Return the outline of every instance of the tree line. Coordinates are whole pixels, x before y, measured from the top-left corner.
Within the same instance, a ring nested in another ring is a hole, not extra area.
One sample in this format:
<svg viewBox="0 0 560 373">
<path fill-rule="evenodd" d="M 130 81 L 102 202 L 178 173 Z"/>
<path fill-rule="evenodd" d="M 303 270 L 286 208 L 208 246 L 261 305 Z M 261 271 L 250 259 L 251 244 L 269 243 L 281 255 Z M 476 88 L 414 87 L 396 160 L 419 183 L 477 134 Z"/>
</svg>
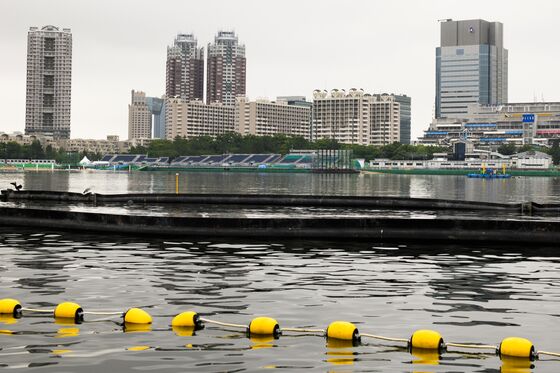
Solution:
<svg viewBox="0 0 560 373">
<path fill-rule="evenodd" d="M 45 159 L 54 160 L 59 164 L 77 164 L 86 155 L 90 160 L 99 160 L 103 155 L 98 153 L 84 152 L 68 152 L 62 148 L 58 149 L 55 149 L 50 145 L 43 147 L 39 140 L 35 140 L 30 144 L 21 145 L 15 142 L 0 143 L 0 159 Z"/>
<path fill-rule="evenodd" d="M 279 154 L 286 154 L 293 150 L 316 149 L 352 149 L 354 158 L 363 158 L 367 160 L 378 158 L 383 158 L 395 160 L 421 160 L 432 159 L 434 153 L 451 152 L 451 148 L 447 147 L 418 145 L 409 145 L 394 143 L 383 146 L 342 144 L 333 139 L 323 139 L 315 141 L 309 141 L 303 137 L 282 135 L 267 136 L 243 135 L 236 133 L 226 133 L 215 138 L 204 136 L 187 139 L 178 137 L 174 140 L 153 140 L 148 147 L 131 147 L 129 154 L 146 154 L 150 157 L 168 157 L 173 158 L 179 156 L 221 154 L 233 153 L 242 154 L 274 153 Z M 87 152 L 67 152 L 63 148 L 56 150 L 49 145 L 44 148 L 39 141 L 35 140 L 30 145 L 21 145 L 15 142 L 0 143 L 0 159 L 53 159 L 60 164 L 77 164 L 85 155 L 91 160 L 100 160 L 104 154 Z M 556 140 L 551 148 L 536 147 L 532 145 L 526 145 L 519 147 L 512 144 L 505 144 L 498 147 L 497 151 L 505 156 L 528 150 L 537 150 L 550 154 L 553 158 L 554 164 L 560 164 L 560 140 Z"/>
</svg>

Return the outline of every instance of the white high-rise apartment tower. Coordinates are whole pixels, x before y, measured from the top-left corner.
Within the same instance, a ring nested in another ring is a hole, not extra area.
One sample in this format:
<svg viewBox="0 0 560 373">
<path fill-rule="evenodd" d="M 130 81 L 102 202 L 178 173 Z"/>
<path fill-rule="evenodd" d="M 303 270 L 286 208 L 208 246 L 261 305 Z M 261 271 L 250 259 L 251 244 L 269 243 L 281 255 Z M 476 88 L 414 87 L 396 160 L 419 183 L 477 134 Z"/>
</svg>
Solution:
<svg viewBox="0 0 560 373">
<path fill-rule="evenodd" d="M 65 28 L 61 30 L 57 27 L 48 25 L 41 28 L 31 27 L 28 33 L 27 70 L 26 111 L 25 133 L 49 136 L 59 139 L 70 139 L 71 105 L 72 41 L 72 35 L 70 29 Z"/>
</svg>

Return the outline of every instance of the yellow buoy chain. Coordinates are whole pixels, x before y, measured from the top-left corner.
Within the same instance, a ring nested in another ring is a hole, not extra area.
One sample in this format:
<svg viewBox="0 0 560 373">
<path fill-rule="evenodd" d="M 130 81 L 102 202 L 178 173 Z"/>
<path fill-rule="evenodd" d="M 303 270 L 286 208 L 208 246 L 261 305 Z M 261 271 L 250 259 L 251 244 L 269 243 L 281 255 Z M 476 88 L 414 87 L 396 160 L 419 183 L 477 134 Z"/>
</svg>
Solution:
<svg viewBox="0 0 560 373">
<path fill-rule="evenodd" d="M 497 350 L 498 347 L 494 345 L 471 344 L 465 344 L 448 342 L 444 345 L 446 345 L 446 347 L 453 347 L 469 349 L 490 349 Z"/>
<path fill-rule="evenodd" d="M 532 343 L 527 339 L 515 337 L 504 338 L 498 345 L 475 344 L 446 342 L 438 332 L 431 330 L 416 330 L 409 339 L 389 337 L 367 333 L 360 334 L 357 327 L 352 323 L 344 321 L 334 321 L 326 329 L 316 328 L 280 328 L 279 324 L 275 319 L 268 317 L 256 317 L 248 325 L 223 322 L 201 317 L 195 311 L 187 311 L 177 315 L 172 319 L 171 326 L 181 336 L 194 336 L 194 331 L 203 328 L 206 323 L 224 327 L 242 329 L 250 335 L 272 336 L 277 338 L 284 332 L 315 334 L 319 334 L 331 340 L 339 340 L 351 342 L 354 346 L 358 345 L 363 337 L 392 342 L 405 343 L 408 348 L 412 350 L 416 349 L 431 350 L 440 353 L 447 351 L 449 347 L 464 349 L 483 349 L 492 350 L 502 358 L 511 357 L 533 360 L 542 355 L 560 358 L 560 353 L 544 351 L 536 351 Z M 80 305 L 72 302 L 64 302 L 59 304 L 53 309 L 39 309 L 23 307 L 16 299 L 0 299 L 0 315 L 10 323 L 23 316 L 23 312 L 38 313 L 49 313 L 57 319 L 63 319 L 68 323 L 80 323 L 84 321 L 84 315 L 115 316 L 122 317 L 125 331 L 151 331 L 152 316 L 147 312 L 139 308 L 131 308 L 124 312 L 118 311 L 84 311 Z M 92 320 L 88 322 L 104 321 L 102 320 Z"/>
<path fill-rule="evenodd" d="M 230 323 L 221 322 L 208 319 L 200 317 L 200 321 L 212 324 L 228 327 L 239 328 L 247 329 L 247 325 L 236 324 Z"/>
<path fill-rule="evenodd" d="M 281 331 L 284 332 L 306 333 L 314 334 L 316 333 L 324 335 L 326 333 L 325 329 L 321 329 L 303 328 L 281 328 Z"/>
<path fill-rule="evenodd" d="M 377 335 L 365 333 L 361 333 L 362 338 L 363 337 L 367 337 L 381 340 L 397 342 L 401 342 L 408 343 L 409 341 L 408 339 L 400 338 L 396 338 L 388 337 Z"/>
</svg>

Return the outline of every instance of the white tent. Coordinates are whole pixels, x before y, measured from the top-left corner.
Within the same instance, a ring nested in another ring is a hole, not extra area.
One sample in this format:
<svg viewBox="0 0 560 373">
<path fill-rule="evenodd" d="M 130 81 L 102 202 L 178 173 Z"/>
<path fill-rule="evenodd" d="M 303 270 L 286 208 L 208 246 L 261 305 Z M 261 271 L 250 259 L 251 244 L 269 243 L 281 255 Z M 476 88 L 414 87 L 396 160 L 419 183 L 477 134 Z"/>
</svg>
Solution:
<svg viewBox="0 0 560 373">
<path fill-rule="evenodd" d="M 78 163 L 83 166 L 87 165 L 90 165 L 91 163 L 91 161 L 86 157 L 88 156 L 84 156 L 82 160 Z"/>
</svg>

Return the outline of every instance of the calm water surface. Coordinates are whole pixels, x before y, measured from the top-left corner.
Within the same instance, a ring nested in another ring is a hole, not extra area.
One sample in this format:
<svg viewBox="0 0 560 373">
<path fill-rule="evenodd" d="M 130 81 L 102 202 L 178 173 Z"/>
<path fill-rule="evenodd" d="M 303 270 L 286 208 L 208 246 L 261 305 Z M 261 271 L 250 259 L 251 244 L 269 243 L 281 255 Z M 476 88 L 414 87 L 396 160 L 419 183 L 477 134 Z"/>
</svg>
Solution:
<svg viewBox="0 0 560 373">
<path fill-rule="evenodd" d="M 306 174 L 226 173 L 180 173 L 180 192 L 204 193 L 303 194 L 357 195 L 366 196 L 393 196 L 500 202 L 521 202 L 525 201 L 546 202 L 560 202 L 560 178 L 534 177 L 520 177 L 504 180 L 469 179 L 464 176 L 368 174 L 360 175 L 336 175 Z M 161 172 L 74 172 L 53 172 L 44 171 L 9 174 L 0 174 L 0 188 L 5 189 L 13 180 L 22 183 L 25 189 L 41 189 L 61 191 L 83 192 L 87 187 L 98 193 L 157 192 L 175 192 L 175 173 Z"/>
<path fill-rule="evenodd" d="M 267 369 L 342 372 L 499 372 L 502 362 L 492 354 L 447 353 L 439 358 L 414 356 L 401 347 L 366 339 L 361 347 L 331 346 L 320 336 L 283 336 L 276 340 L 247 338 L 243 333 L 209 326 L 192 336 L 177 335 L 169 326 L 172 317 L 182 311 L 193 310 L 215 320 L 246 324 L 256 315 L 266 315 L 276 318 L 282 326 L 325 328 L 332 321 L 340 319 L 356 323 L 362 332 L 407 338 L 415 328 L 432 328 L 441 332 L 448 341 L 493 344 L 508 336 L 517 335 L 530 338 L 538 348 L 556 351 L 559 347 L 560 258 L 556 248 L 527 249 L 502 247 L 426 246 L 390 247 L 372 244 L 334 244 L 326 242 L 215 242 L 210 235 L 207 241 L 169 241 L 38 232 L 12 232 L 4 228 L 0 232 L 0 272 L 1 296 L 18 298 L 26 307 L 50 308 L 62 301 L 77 301 L 87 310 L 124 310 L 133 306 L 143 307 L 154 316 L 154 324 L 150 332 L 124 332 L 117 319 L 98 321 L 90 315 L 82 325 L 58 325 L 49 317 L 33 315 L 16 321 L 2 320 L 0 339 L 0 368 L 26 369 L 30 367 L 52 372 L 115 371 L 198 371 L 211 372 L 256 371 Z M 535 372 L 557 372 L 560 368 L 560 361 L 535 361 Z M 530 372 L 527 368 L 503 372 Z"/>
<path fill-rule="evenodd" d="M 514 335 L 531 339 L 538 349 L 560 352 L 560 255 L 557 247 L 528 248 L 509 246 L 416 246 L 306 241 L 275 242 L 264 237 L 258 241 L 216 241 L 210 233 L 207 238 L 167 240 L 143 237 L 105 236 L 0 228 L 0 297 L 18 298 L 26 307 L 51 309 L 61 301 L 76 301 L 87 310 L 124 311 L 130 307 L 143 307 L 153 315 L 154 323 L 150 331 L 124 332 L 118 318 L 87 317 L 81 325 L 61 325 L 42 315 L 30 315 L 18 320 L 0 319 L 0 369 L 58 372 L 131 371 L 175 372 L 179 371 L 224 372 L 253 371 L 382 372 L 560 372 L 560 360 L 546 359 L 512 369 L 492 354 L 448 352 L 439 357 L 412 355 L 402 347 L 365 338 L 361 347 L 333 345 L 320 336 L 285 335 L 276 340 L 252 339 L 235 330 L 208 326 L 191 336 L 174 332 L 169 326 L 173 315 L 192 309 L 210 319 L 247 325 L 254 316 L 264 315 L 276 318 L 283 327 L 325 328 L 333 320 L 354 321 L 362 332 L 405 338 L 418 328 L 438 329 L 448 342 L 496 344 L 503 338 Z M 451 176 L 349 175 L 181 174 L 182 191 L 211 192 L 378 195 L 450 198 L 497 201 L 558 201 L 559 180 L 544 178 L 531 178 L 493 181 L 473 180 Z M 17 180 L 27 188 L 79 191 L 91 186 L 98 193 L 151 192 L 173 192 L 175 174 L 155 173 L 38 173 L 0 175 L 0 185 Z"/>
</svg>

